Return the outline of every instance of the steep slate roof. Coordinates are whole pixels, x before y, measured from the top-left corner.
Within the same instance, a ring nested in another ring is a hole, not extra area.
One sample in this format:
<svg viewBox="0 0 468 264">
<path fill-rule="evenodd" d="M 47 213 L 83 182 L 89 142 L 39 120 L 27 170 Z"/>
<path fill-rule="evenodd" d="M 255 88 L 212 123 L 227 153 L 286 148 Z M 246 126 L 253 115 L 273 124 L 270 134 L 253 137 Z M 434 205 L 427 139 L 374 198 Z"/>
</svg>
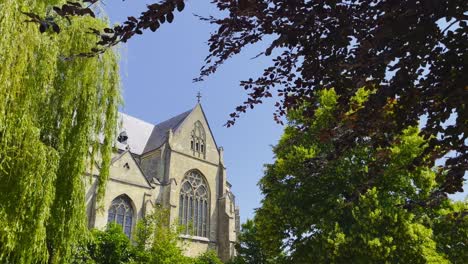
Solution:
<svg viewBox="0 0 468 264">
<path fill-rule="evenodd" d="M 119 113 L 121 119 L 122 125 L 119 132 L 125 131 L 127 133 L 128 137 L 127 143 L 132 153 L 139 155 L 158 148 L 162 146 L 167 141 L 167 131 L 171 128 L 174 132 L 185 119 L 194 109 L 190 109 L 190 110 L 169 119 L 156 125 L 151 124 L 136 118 L 123 113 Z M 126 145 L 117 142 L 117 147 L 122 150 L 125 150 Z"/>
<path fill-rule="evenodd" d="M 139 119 L 123 113 L 119 113 L 119 117 L 121 124 L 121 126 L 118 132 L 126 131 L 128 138 L 127 143 L 130 148 L 131 152 L 139 155 L 142 154 L 148 140 L 154 127 L 154 125 Z M 117 148 L 122 149 L 120 150 L 125 150 L 126 146 L 127 145 L 117 142 Z"/>
<path fill-rule="evenodd" d="M 150 137 L 143 152 L 144 153 L 151 151 L 160 147 L 167 139 L 167 132 L 171 128 L 174 132 L 192 111 L 194 109 L 190 109 L 190 110 L 176 116 L 159 124 L 154 127 Z"/>
</svg>

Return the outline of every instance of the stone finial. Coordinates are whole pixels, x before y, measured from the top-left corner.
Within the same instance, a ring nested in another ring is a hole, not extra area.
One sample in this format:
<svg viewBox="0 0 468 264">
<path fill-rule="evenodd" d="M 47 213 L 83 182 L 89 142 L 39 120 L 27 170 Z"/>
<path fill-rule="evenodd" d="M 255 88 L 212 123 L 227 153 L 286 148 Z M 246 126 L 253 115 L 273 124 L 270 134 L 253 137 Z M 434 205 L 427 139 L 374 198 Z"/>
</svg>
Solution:
<svg viewBox="0 0 468 264">
<path fill-rule="evenodd" d="M 169 129 L 167 132 L 167 141 L 170 147 L 171 146 L 172 146 L 171 142 L 172 144 L 173 133 L 172 129 Z"/>
<path fill-rule="evenodd" d="M 220 162 L 223 163 L 224 163 L 224 150 L 222 146 L 218 148 Z"/>
</svg>

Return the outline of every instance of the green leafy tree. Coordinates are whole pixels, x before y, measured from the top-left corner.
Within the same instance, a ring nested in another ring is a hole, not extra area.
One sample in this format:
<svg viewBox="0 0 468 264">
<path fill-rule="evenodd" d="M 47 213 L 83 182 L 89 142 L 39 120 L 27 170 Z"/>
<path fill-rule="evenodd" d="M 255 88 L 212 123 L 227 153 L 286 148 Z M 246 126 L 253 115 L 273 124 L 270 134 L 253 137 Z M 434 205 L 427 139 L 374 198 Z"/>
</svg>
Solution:
<svg viewBox="0 0 468 264">
<path fill-rule="evenodd" d="M 153 213 L 147 216 L 138 223 L 135 237 L 135 241 L 137 245 L 138 252 L 138 262 L 145 263 L 159 263 L 163 264 L 180 263 L 182 264 L 191 262 L 191 259 L 183 255 L 183 242 L 179 237 L 181 229 L 178 225 L 171 223 L 170 224 L 169 211 L 159 206 L 157 206 Z"/>
<path fill-rule="evenodd" d="M 433 230 L 437 244 L 438 250 L 444 253 L 452 263 L 466 263 L 468 259 L 468 252 L 466 249 L 468 246 L 468 203 L 465 199 L 464 203 L 460 201 L 456 202 L 452 202 L 445 208 L 441 210 L 433 220 L 434 224 Z"/>
<path fill-rule="evenodd" d="M 364 138 L 337 158 L 323 160 L 336 150 L 329 132 L 336 120 L 334 112 L 340 99 L 334 89 L 326 89 L 319 92 L 317 109 L 313 117 L 304 116 L 301 109 L 288 112 L 289 123 L 279 144 L 275 148 L 276 162 L 266 167 L 266 174 L 259 183 L 265 197 L 255 217 L 259 238 L 267 252 L 276 252 L 280 249 L 288 249 L 288 259 L 294 263 L 443 263 L 462 259 L 465 253 L 460 248 L 466 245 L 466 209 L 454 210 L 454 206 L 448 198 L 443 199 L 435 205 L 427 207 L 424 203 L 444 182 L 435 175 L 443 175 L 426 166 L 414 166 L 412 161 L 423 153 L 428 144 L 416 127 L 408 127 L 387 147 L 375 147 L 370 139 Z M 348 110 L 341 119 L 354 118 L 355 113 L 359 111 L 375 90 L 362 88 L 351 98 Z M 390 100 L 385 106 L 387 115 L 393 115 L 396 103 Z M 452 228 L 453 234 L 444 237 L 445 227 Z M 322 164 L 320 171 L 316 171 L 314 162 Z M 384 165 L 377 169 L 371 165 L 376 162 Z"/>
<path fill-rule="evenodd" d="M 0 263 L 66 263 L 71 253 L 72 246 L 86 234 L 85 208 L 83 175 L 86 164 L 92 164 L 94 155 L 99 152 L 101 168 L 98 197 L 102 196 L 107 178 L 112 145 L 114 141 L 120 93 L 118 59 L 113 51 L 109 50 L 93 58 L 66 59 L 70 55 L 91 49 L 98 38 L 82 29 L 107 27 L 104 20 L 88 16 L 61 18 L 51 12 L 53 5 L 65 3 L 65 0 L 1 0 L 0 5 L 0 214 Z M 47 14 L 47 24 L 30 13 Z M 100 133 L 104 139 L 101 143 L 97 140 Z M 60 26 L 60 34 L 55 33 Z"/>
<path fill-rule="evenodd" d="M 219 258 L 218 257 L 215 251 L 211 250 L 208 251 L 197 257 L 193 260 L 193 264 L 223 264 Z"/>
<path fill-rule="evenodd" d="M 241 231 L 238 236 L 238 244 L 237 242 L 236 247 L 238 258 L 243 260 L 240 262 L 247 263 L 252 263 L 250 264 L 256 263 L 260 264 L 263 263 L 267 263 L 267 257 L 265 253 L 262 249 L 260 242 L 257 237 L 257 228 L 253 220 L 248 219 L 241 227 Z"/>
<path fill-rule="evenodd" d="M 262 245 L 262 241 L 260 240 L 258 232 L 258 228 L 254 220 L 249 219 L 241 226 L 241 230 L 238 236 L 238 241 L 236 245 L 237 255 L 229 264 L 274 264 L 282 263 L 284 257 L 281 251 L 273 252 L 266 252 Z"/>
<path fill-rule="evenodd" d="M 108 227 L 105 231 L 95 230 L 92 231 L 92 235 L 93 239 L 88 245 L 88 249 L 89 255 L 93 262 L 97 264 L 130 263 L 134 258 L 135 250 L 132 245 L 128 237 L 124 234 L 120 225 L 112 223 Z"/>
</svg>

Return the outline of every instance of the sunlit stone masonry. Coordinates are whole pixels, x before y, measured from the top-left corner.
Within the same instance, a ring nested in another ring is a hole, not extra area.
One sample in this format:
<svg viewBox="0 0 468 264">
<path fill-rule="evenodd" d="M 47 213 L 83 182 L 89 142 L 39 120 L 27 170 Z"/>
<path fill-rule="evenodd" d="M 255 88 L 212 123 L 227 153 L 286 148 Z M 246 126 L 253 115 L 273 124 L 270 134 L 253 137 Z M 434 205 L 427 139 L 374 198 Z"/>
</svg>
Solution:
<svg viewBox="0 0 468 264">
<path fill-rule="evenodd" d="M 186 242 L 185 253 L 189 256 L 196 256 L 210 249 L 217 251 L 221 260 L 227 260 L 235 254 L 234 246 L 239 228 L 239 209 L 235 203 L 235 197 L 231 191 L 231 186 L 228 181 L 223 159 L 223 148 L 218 146 L 212 133 L 201 105 L 199 102 L 194 108 L 156 125 L 151 124 L 126 114 L 120 114 L 121 122 L 117 145 L 118 151 L 114 154 L 110 171 L 110 177 L 103 202 L 104 210 L 97 210 L 96 197 L 96 183 L 99 176 L 97 166 L 86 174 L 93 179 L 87 183 L 86 197 L 89 226 L 103 229 L 110 222 L 118 222 L 122 227 L 124 232 L 130 237 L 135 228 L 136 222 L 154 209 L 157 204 L 170 209 L 170 219 L 186 227 L 182 236 Z"/>
</svg>

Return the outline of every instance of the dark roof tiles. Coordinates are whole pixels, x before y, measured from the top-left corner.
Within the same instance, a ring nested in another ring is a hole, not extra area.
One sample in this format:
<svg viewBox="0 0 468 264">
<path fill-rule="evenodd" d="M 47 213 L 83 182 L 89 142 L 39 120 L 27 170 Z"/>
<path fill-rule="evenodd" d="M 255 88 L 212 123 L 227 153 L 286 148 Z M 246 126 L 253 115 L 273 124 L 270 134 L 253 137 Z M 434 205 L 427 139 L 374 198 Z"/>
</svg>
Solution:
<svg viewBox="0 0 468 264">
<path fill-rule="evenodd" d="M 151 151 L 160 147 L 166 142 L 167 138 L 167 133 L 171 128 L 174 132 L 180 126 L 187 116 L 191 113 L 193 109 L 189 110 L 165 121 L 160 123 L 154 127 L 146 145 L 143 152 L 144 153 Z"/>
</svg>

